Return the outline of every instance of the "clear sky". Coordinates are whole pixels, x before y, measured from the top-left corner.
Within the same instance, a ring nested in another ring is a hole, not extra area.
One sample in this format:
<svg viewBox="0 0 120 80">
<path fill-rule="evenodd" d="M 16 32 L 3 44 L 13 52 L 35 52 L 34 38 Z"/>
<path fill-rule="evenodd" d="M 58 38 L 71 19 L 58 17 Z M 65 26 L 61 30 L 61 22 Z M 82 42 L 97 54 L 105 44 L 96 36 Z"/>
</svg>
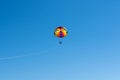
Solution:
<svg viewBox="0 0 120 80">
<path fill-rule="evenodd" d="M 120 0 L 0 0 L 0 80 L 120 80 Z M 53 35 L 54 30 L 57 26 L 61 26 L 61 25 L 65 26 L 68 30 L 68 36 L 62 40 L 63 44 L 61 46 L 59 43 L 59 39 Z"/>
</svg>

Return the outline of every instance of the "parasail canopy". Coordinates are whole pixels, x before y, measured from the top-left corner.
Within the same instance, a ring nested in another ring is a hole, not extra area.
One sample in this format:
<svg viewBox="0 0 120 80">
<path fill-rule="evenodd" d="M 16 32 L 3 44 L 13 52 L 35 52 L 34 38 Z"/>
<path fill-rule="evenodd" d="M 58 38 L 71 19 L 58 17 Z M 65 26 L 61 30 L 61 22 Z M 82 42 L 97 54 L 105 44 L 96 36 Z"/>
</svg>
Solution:
<svg viewBox="0 0 120 80">
<path fill-rule="evenodd" d="M 62 26 L 60 26 L 56 28 L 54 32 L 54 35 L 59 38 L 63 38 L 68 35 L 66 34 L 68 33 L 66 28 Z"/>
</svg>

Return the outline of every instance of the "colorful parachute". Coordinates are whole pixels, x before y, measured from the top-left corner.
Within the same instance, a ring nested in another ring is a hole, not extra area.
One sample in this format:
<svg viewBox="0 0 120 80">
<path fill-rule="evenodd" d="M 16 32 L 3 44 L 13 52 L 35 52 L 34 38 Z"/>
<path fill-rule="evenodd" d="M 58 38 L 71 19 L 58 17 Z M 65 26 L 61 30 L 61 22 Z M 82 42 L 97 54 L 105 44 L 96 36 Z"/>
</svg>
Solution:
<svg viewBox="0 0 120 80">
<path fill-rule="evenodd" d="M 68 33 L 66 28 L 61 26 L 59 28 L 58 26 L 55 30 L 54 35 L 60 38 L 62 38 L 68 35 L 66 34 Z"/>
<path fill-rule="evenodd" d="M 68 33 L 66 28 L 62 26 L 60 26 L 56 28 L 54 32 L 54 35 L 59 38 L 63 38 L 68 35 L 66 34 Z M 62 44 L 61 40 L 60 43 L 61 44 Z"/>
</svg>

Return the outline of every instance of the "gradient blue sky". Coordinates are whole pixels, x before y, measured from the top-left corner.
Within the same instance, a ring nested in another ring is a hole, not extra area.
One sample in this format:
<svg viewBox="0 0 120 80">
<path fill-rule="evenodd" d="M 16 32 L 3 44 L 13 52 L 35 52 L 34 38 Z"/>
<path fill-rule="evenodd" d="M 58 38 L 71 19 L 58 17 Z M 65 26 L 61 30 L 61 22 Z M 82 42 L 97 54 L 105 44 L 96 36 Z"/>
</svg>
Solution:
<svg viewBox="0 0 120 80">
<path fill-rule="evenodd" d="M 0 0 L 0 80 L 120 80 L 120 0 Z M 53 36 L 53 32 L 56 26 L 60 26 L 58 25 L 62 25 L 67 27 L 69 33 L 66 38 L 62 39 L 63 43 L 62 45 L 59 45 L 59 39 Z M 23 56 L 27 54 L 29 56 Z M 19 55 L 21 57 L 15 57 Z"/>
</svg>

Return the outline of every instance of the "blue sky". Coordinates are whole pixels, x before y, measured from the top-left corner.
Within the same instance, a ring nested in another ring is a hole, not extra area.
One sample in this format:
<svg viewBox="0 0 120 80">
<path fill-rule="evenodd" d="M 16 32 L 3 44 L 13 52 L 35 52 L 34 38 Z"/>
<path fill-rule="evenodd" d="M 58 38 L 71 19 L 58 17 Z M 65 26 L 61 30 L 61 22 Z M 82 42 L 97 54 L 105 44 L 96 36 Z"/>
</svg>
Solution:
<svg viewBox="0 0 120 80">
<path fill-rule="evenodd" d="M 13 1 L 7 0 L 1 0 L 0 3 L 0 80 L 120 80 L 120 22 L 120 1 L 118 0 L 78 0 L 11 0 Z M 56 38 L 53 34 L 54 30 L 57 26 L 61 26 L 61 25 L 65 26 L 68 30 L 68 36 L 62 40 L 63 44 L 61 46 L 59 43 L 60 39 Z"/>
</svg>

